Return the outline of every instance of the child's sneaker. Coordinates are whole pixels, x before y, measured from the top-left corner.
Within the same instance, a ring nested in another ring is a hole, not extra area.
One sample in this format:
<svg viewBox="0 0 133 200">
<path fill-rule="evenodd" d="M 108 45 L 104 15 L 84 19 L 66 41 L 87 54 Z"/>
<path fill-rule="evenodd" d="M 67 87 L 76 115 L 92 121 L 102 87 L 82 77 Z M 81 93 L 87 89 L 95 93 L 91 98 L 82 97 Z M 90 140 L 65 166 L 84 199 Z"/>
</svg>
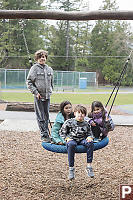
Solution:
<svg viewBox="0 0 133 200">
<path fill-rule="evenodd" d="M 94 138 L 94 141 L 92 142 L 97 143 L 101 141 L 101 139 L 99 138 Z"/>
<path fill-rule="evenodd" d="M 75 170 L 74 167 L 69 167 L 69 180 L 71 180 L 75 178 L 75 173 L 74 175 Z"/>
<path fill-rule="evenodd" d="M 88 176 L 92 178 L 94 177 L 94 175 L 92 167 L 88 167 L 87 165 L 86 169 Z"/>
<path fill-rule="evenodd" d="M 51 138 L 49 137 L 42 137 L 41 140 L 42 138 L 42 142 L 50 143 L 51 142 Z"/>
<path fill-rule="evenodd" d="M 99 139 L 98 138 L 94 138 L 94 141 L 92 142 L 97 143 L 99 142 Z"/>
</svg>

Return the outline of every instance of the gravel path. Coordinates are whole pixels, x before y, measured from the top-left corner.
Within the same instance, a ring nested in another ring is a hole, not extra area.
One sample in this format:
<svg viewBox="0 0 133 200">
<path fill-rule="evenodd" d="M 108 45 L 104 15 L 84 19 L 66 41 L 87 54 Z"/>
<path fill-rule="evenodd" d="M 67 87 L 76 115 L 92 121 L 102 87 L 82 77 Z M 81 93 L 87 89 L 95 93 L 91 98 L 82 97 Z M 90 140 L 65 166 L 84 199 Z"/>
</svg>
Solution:
<svg viewBox="0 0 133 200">
<path fill-rule="evenodd" d="M 94 159 L 93 166 L 95 174 L 94 179 L 88 178 L 85 171 L 86 161 L 86 154 L 76 154 L 76 160 L 75 164 L 76 172 L 76 177 L 74 181 L 68 181 L 68 171 L 67 154 L 59 154 L 46 151 L 42 148 L 40 140 L 39 132 L 12 132 L 0 131 L 0 200 L 5 200 L 71 200 L 91 199 L 96 200 L 115 200 L 119 199 L 119 184 L 133 184 L 133 131 L 132 127 L 123 127 L 117 126 L 113 132 L 110 132 L 110 142 L 108 146 L 100 150 L 94 152 Z"/>
</svg>

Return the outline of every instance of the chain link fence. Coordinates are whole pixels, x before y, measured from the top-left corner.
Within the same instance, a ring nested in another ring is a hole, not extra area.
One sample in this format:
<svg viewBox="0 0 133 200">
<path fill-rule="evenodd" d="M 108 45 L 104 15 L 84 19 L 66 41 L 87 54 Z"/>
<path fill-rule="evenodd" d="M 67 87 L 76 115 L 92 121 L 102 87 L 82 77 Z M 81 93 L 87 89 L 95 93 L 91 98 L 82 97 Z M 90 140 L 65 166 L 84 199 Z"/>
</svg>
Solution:
<svg viewBox="0 0 133 200">
<path fill-rule="evenodd" d="M 98 86 L 98 84 L 96 76 L 96 72 L 86 72 L 68 71 L 54 71 L 54 89 L 57 90 L 63 90 L 63 91 L 67 90 L 82 89 L 86 89 L 89 87 L 94 87 Z M 29 70 L 27 69 L 0 69 L 0 76 L 1 88 L 4 89 L 26 89 L 26 80 Z"/>
</svg>

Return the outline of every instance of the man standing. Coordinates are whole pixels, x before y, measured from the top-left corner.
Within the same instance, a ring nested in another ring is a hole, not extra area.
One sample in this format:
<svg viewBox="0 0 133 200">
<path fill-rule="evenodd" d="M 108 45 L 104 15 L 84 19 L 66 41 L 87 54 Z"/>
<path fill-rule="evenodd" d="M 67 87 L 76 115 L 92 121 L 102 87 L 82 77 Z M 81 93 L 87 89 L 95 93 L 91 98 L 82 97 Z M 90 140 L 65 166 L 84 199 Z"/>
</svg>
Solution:
<svg viewBox="0 0 133 200">
<path fill-rule="evenodd" d="M 48 128 L 49 116 L 50 96 L 52 94 L 53 84 L 53 69 L 47 65 L 45 64 L 48 56 L 48 54 L 46 51 L 42 50 L 38 50 L 35 54 L 35 58 L 36 62 L 31 68 L 28 74 L 26 83 L 28 88 L 34 96 L 34 106 L 38 124 L 40 130 L 41 138 L 44 142 L 50 142 L 49 132 Z"/>
</svg>

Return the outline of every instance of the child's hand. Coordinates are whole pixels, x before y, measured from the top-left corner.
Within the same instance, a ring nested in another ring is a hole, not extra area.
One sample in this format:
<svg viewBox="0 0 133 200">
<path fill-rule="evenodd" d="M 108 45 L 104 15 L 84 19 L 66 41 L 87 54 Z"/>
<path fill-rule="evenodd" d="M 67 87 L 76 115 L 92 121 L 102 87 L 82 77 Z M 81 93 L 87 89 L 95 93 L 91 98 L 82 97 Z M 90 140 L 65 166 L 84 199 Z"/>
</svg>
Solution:
<svg viewBox="0 0 133 200">
<path fill-rule="evenodd" d="M 59 145 L 65 145 L 61 142 L 56 143 Z"/>
<path fill-rule="evenodd" d="M 106 117 L 105 121 L 108 121 L 109 119 L 109 117 Z"/>
<path fill-rule="evenodd" d="M 86 138 L 87 142 L 89 142 L 93 141 L 93 138 L 89 136 Z"/>
<path fill-rule="evenodd" d="M 67 143 L 72 140 L 74 140 L 68 137 L 65 139 Z"/>
<path fill-rule="evenodd" d="M 91 126 L 96 126 L 96 124 L 97 123 L 93 122 L 92 121 Z"/>
</svg>

